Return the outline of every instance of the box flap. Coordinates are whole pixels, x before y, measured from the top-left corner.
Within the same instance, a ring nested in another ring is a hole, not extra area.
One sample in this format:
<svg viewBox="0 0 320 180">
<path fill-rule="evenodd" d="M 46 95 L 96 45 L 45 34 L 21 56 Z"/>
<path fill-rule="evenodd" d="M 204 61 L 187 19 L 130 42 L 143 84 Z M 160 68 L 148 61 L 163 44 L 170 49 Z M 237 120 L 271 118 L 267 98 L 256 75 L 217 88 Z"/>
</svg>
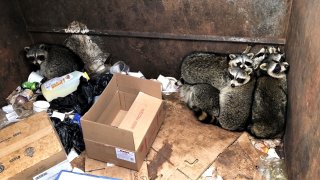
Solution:
<svg viewBox="0 0 320 180">
<path fill-rule="evenodd" d="M 0 157 L 6 156 L 6 155 L 27 145 L 51 133 L 55 132 L 52 125 L 51 121 L 48 116 L 46 112 L 41 112 L 33 115 L 28 118 L 17 123 L 11 125 L 5 128 L 0 131 Z"/>
<path fill-rule="evenodd" d="M 88 120 L 89 119 L 93 120 L 91 121 L 96 121 L 109 104 L 109 103 L 118 89 L 117 88 L 117 82 L 116 78 L 112 78 L 110 82 L 109 82 L 107 86 L 102 93 L 97 101 L 92 106 L 84 115 L 81 119 L 83 118 Z"/>
<path fill-rule="evenodd" d="M 118 113 L 121 109 L 121 105 L 119 99 L 119 91 L 116 91 L 113 97 L 106 103 L 107 105 L 105 109 L 101 112 L 100 112 L 97 110 L 95 114 L 100 114 L 98 118 L 96 119 L 94 119 L 90 116 L 89 115 L 84 118 L 90 118 L 90 120 L 95 122 L 107 125 L 111 125 Z"/>
<path fill-rule="evenodd" d="M 155 97 L 159 99 L 162 99 L 161 87 L 161 83 L 157 81 L 155 81 L 144 79 L 134 77 L 126 75 L 120 74 L 114 74 L 114 76 L 117 80 L 117 85 L 119 90 L 125 92 L 127 92 L 133 94 L 138 94 L 139 92 L 143 92 L 151 96 Z"/>
<path fill-rule="evenodd" d="M 121 123 L 120 122 L 119 128 L 127 130 L 133 132 L 134 142 L 135 146 L 135 150 L 137 150 L 140 144 L 156 115 L 162 103 L 162 100 L 151 96 L 142 92 L 140 92 L 129 110 Z"/>
</svg>

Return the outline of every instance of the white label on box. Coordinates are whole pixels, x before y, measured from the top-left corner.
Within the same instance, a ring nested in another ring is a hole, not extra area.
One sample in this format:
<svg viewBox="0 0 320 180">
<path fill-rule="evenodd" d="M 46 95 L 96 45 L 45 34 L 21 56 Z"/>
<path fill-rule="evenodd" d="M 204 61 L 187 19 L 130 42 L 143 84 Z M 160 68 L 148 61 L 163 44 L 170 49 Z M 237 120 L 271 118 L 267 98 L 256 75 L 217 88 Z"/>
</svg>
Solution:
<svg viewBox="0 0 320 180">
<path fill-rule="evenodd" d="M 51 180 L 56 179 L 56 178 L 60 172 L 60 171 L 64 170 L 71 171 L 72 169 L 72 167 L 69 161 L 67 160 L 64 161 L 56 165 L 41 173 L 33 177 L 33 180 Z"/>
<path fill-rule="evenodd" d="M 125 160 L 133 163 L 137 162 L 135 160 L 135 154 L 132 152 L 124 150 L 119 148 L 115 148 L 116 150 L 116 155 L 118 159 Z"/>
</svg>

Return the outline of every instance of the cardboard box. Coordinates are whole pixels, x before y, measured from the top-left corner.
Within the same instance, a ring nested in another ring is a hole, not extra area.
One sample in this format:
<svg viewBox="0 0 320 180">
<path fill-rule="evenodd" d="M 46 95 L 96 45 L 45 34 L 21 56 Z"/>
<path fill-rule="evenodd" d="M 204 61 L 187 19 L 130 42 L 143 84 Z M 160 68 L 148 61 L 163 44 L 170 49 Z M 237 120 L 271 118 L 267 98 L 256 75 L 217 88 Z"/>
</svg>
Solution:
<svg viewBox="0 0 320 180">
<path fill-rule="evenodd" d="M 0 173 L 1 179 L 32 179 L 36 175 L 62 162 L 67 159 L 65 152 L 58 136 L 46 112 L 41 112 L 33 115 L 26 119 L 0 130 Z"/>
<path fill-rule="evenodd" d="M 97 101 L 81 119 L 81 124 L 83 131 L 87 154 L 90 158 L 106 162 L 110 162 L 120 166 L 135 170 L 139 170 L 157 134 L 164 119 L 164 103 L 162 99 L 161 87 L 161 83 L 151 80 L 141 79 L 120 74 L 115 74 L 110 82 Z"/>
</svg>

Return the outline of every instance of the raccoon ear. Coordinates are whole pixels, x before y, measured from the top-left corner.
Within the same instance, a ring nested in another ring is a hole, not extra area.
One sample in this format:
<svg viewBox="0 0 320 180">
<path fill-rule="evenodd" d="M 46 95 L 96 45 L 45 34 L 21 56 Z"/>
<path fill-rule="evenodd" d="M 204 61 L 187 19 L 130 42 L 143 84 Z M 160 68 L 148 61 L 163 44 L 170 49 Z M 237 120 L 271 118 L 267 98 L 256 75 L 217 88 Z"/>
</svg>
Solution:
<svg viewBox="0 0 320 180">
<path fill-rule="evenodd" d="M 230 59 L 235 59 L 236 57 L 236 55 L 235 54 L 231 54 L 229 55 Z"/>
<path fill-rule="evenodd" d="M 250 68 L 248 68 L 245 70 L 248 75 L 249 75 L 254 71 Z"/>
<path fill-rule="evenodd" d="M 39 48 L 44 50 L 45 48 L 46 50 L 46 45 L 45 44 L 41 44 L 40 43 Z"/>
<path fill-rule="evenodd" d="M 254 53 L 248 53 L 247 55 L 251 60 L 254 56 Z"/>
<path fill-rule="evenodd" d="M 261 69 L 267 71 L 267 63 L 263 63 L 259 66 L 260 68 Z"/>
<path fill-rule="evenodd" d="M 28 52 L 30 49 L 31 48 L 27 46 L 25 47 L 24 48 L 25 52 Z"/>
</svg>

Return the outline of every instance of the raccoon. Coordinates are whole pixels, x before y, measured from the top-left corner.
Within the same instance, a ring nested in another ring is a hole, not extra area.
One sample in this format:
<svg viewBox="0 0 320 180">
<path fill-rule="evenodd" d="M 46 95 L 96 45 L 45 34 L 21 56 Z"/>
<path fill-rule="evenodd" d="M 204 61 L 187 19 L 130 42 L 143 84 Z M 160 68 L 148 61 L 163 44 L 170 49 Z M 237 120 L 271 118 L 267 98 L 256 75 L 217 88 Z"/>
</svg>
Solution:
<svg viewBox="0 0 320 180">
<path fill-rule="evenodd" d="M 219 91 L 215 88 L 208 84 L 201 84 L 191 85 L 185 84 L 180 87 L 179 92 L 180 90 L 180 99 L 187 104 L 188 107 L 192 110 L 199 121 L 203 123 L 210 123 L 214 124 L 216 117 L 218 117 L 219 113 Z"/>
<path fill-rule="evenodd" d="M 182 100 L 187 104 L 189 108 L 193 110 L 199 121 L 206 123 L 210 123 L 221 126 L 226 129 L 233 130 L 242 129 L 243 124 L 242 122 L 247 120 L 247 118 L 244 120 L 235 120 L 234 125 L 226 121 L 233 121 L 231 115 L 226 114 L 230 111 L 234 112 L 232 109 L 237 99 L 232 99 L 232 96 L 236 97 L 237 95 L 244 99 L 236 105 L 240 106 L 235 109 L 239 109 L 247 106 L 241 103 L 251 103 L 252 102 L 250 98 L 246 99 L 248 97 L 243 95 L 239 93 L 243 93 L 246 95 L 252 93 L 252 91 L 249 87 L 253 86 L 253 84 L 249 82 L 251 78 L 251 74 L 252 70 L 249 70 L 251 72 L 247 72 L 248 70 L 238 67 L 229 67 L 227 71 L 229 74 L 227 78 L 228 83 L 225 88 L 220 91 L 214 87 L 209 84 L 198 84 L 192 85 L 184 84 L 180 89 L 180 96 Z M 246 86 L 247 82 L 251 86 Z M 231 97 L 231 100 L 225 100 Z M 243 85 L 246 88 L 242 88 Z M 251 92 L 245 92 L 246 90 Z M 251 104 L 247 105 L 251 107 Z M 231 125 L 225 125 L 228 123 Z M 236 113 L 237 118 L 239 117 Z M 242 112 L 240 113 L 246 115 Z M 240 88 L 240 90 L 236 90 Z M 232 103 L 234 104 L 227 104 Z"/>
<path fill-rule="evenodd" d="M 269 46 L 261 48 L 259 52 L 254 55 L 253 62 L 253 69 L 256 70 L 258 69 L 260 64 L 266 59 L 270 59 L 270 55 L 272 60 L 273 59 L 275 59 L 271 57 L 274 56 L 276 56 L 280 54 L 283 56 L 285 55 L 283 54 L 282 54 L 280 49 L 281 48 L 272 46 Z"/>
<path fill-rule="evenodd" d="M 110 54 L 108 53 L 103 52 L 100 48 L 97 43 L 95 43 L 91 37 L 87 35 L 78 35 L 74 34 L 67 38 L 65 42 L 65 45 L 80 57 L 84 61 L 85 65 L 85 70 L 91 75 L 101 74 L 106 72 L 110 69 L 105 65 L 106 60 L 108 59 Z"/>
<path fill-rule="evenodd" d="M 265 72 L 265 74 L 262 74 L 257 80 L 254 96 L 254 99 L 252 109 L 252 123 L 249 127 L 250 132 L 255 136 L 259 138 L 276 138 L 282 136 L 284 131 L 286 115 L 287 99 L 287 79 L 286 75 L 288 71 L 289 67 L 288 63 L 283 61 L 283 55 L 277 54 L 272 54 L 272 56 L 269 56 L 259 67 L 261 71 Z"/>
<path fill-rule="evenodd" d="M 230 85 L 235 86 L 243 85 L 242 81 L 239 83 L 236 81 L 230 84 L 230 77 L 229 79 L 230 70 L 238 67 L 232 64 L 234 63 L 229 64 L 230 62 L 227 56 L 223 55 L 218 55 L 211 53 L 194 53 L 184 58 L 184 59 L 181 65 L 181 81 L 188 84 L 209 84 L 214 87 L 220 90 L 225 87 Z M 238 72 L 245 72 L 249 75 L 252 71 L 252 68 L 243 68 L 244 70 Z M 241 59 L 244 57 L 240 56 L 233 55 L 229 58 L 237 58 Z M 236 62 L 238 60 L 232 59 Z M 246 84 L 249 81 L 245 81 Z"/>
<path fill-rule="evenodd" d="M 26 52 L 26 58 L 32 62 L 33 64 L 38 65 L 39 71 L 41 75 L 48 79 L 51 79 L 55 77 L 62 76 L 76 70 L 82 71 L 83 67 L 83 63 L 81 59 L 75 54 L 70 50 L 68 48 L 61 45 L 47 44 L 42 43 L 40 44 L 35 44 L 24 48 Z"/>
<path fill-rule="evenodd" d="M 219 99 L 219 105 L 220 107 L 219 116 L 217 120 L 221 127 L 228 130 L 237 131 L 245 130 L 245 129 L 248 124 L 250 117 L 251 113 L 252 99 L 253 99 L 252 95 L 254 90 L 255 84 L 256 79 L 248 74 L 244 73 L 242 74 L 247 75 L 240 78 L 247 83 L 241 85 L 237 87 L 227 86 L 220 90 Z"/>
</svg>

